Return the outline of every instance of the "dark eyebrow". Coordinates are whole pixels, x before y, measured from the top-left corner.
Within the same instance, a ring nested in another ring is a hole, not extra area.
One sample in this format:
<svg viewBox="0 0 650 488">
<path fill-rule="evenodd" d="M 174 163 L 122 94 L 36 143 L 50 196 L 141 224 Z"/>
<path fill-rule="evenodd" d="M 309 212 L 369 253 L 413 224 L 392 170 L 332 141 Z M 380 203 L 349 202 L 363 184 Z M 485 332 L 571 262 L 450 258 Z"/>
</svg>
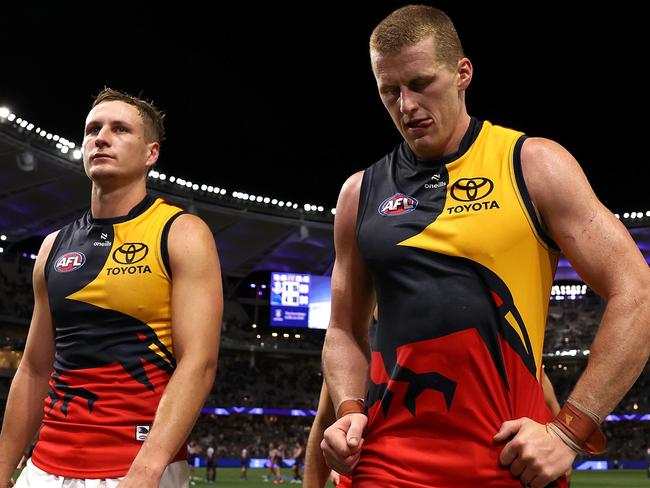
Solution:
<svg viewBox="0 0 650 488">
<path fill-rule="evenodd" d="M 111 127 L 120 126 L 125 126 L 131 128 L 134 126 L 130 123 L 125 121 L 119 120 L 113 120 L 109 123 Z M 101 126 L 102 124 L 103 123 L 98 120 L 92 120 L 86 125 L 85 130 L 86 131 L 91 128 L 98 127 L 96 126 Z"/>
</svg>

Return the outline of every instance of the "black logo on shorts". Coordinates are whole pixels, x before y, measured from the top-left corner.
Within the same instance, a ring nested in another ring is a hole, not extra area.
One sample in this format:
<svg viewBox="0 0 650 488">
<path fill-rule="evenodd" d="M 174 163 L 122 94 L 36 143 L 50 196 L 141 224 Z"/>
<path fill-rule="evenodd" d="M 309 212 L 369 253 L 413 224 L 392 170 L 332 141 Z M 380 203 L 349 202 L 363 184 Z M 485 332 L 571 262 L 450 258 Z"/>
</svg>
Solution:
<svg viewBox="0 0 650 488">
<path fill-rule="evenodd" d="M 148 255 L 148 246 L 143 243 L 125 243 L 113 252 L 113 259 L 118 263 L 128 265 L 140 262 Z"/>
<path fill-rule="evenodd" d="M 467 202 L 479 200 L 488 196 L 492 191 L 494 187 L 494 183 L 490 179 L 482 177 L 478 177 L 476 178 L 464 178 L 460 179 L 453 184 L 451 190 L 451 195 L 455 200 Z"/>
</svg>

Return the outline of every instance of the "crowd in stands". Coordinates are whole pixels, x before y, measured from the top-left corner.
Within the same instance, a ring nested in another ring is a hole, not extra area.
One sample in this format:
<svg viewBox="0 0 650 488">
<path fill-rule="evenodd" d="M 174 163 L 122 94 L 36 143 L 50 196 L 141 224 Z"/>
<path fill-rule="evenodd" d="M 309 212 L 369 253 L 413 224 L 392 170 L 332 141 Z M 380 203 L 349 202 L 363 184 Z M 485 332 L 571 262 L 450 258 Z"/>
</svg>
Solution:
<svg viewBox="0 0 650 488">
<path fill-rule="evenodd" d="M 242 449 L 247 448 L 252 458 L 267 458 L 270 444 L 278 445 L 293 446 L 297 440 L 304 446 L 308 437 L 313 417 L 298 417 L 267 415 L 232 415 L 228 416 L 202 415 L 197 422 L 193 431 L 191 438 L 197 441 L 204 451 L 211 446 L 216 449 L 219 457 L 239 457 Z M 287 452 L 285 457 L 291 457 L 291 453 Z"/>
</svg>

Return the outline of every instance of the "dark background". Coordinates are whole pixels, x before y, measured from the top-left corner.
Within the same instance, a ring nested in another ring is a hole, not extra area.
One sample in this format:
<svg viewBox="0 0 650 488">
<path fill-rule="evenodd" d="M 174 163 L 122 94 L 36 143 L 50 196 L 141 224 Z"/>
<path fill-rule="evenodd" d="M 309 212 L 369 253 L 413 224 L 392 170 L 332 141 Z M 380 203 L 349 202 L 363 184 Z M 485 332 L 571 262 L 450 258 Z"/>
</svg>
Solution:
<svg viewBox="0 0 650 488">
<path fill-rule="evenodd" d="M 167 8 L 137 3 L 81 3 L 75 8 L 51 5 L 3 7 L 3 43 L 0 73 L 0 103 L 40 127 L 80 144 L 84 120 L 94 95 L 106 85 L 146 97 L 166 111 L 167 136 L 158 170 L 190 180 L 269 197 L 334 207 L 339 189 L 347 176 L 372 164 L 401 140 L 378 98 L 368 59 L 367 42 L 373 27 L 389 12 L 407 2 L 331 2 L 271 3 L 236 3 L 203 7 L 186 2 Z M 600 198 L 614 212 L 649 210 L 648 171 L 641 113 L 648 105 L 645 71 L 647 23 L 632 3 L 618 2 L 612 8 L 575 7 L 566 2 L 455 2 L 435 2 L 452 17 L 476 72 L 467 99 L 469 114 L 562 143 L 578 159 Z"/>
</svg>

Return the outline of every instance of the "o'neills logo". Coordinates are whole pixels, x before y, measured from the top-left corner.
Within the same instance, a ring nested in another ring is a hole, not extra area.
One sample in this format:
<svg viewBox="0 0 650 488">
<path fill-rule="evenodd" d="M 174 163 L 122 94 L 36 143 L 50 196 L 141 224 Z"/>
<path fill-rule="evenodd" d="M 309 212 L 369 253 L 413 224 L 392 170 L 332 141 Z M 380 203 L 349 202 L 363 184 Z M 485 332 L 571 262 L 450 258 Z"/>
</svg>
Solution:
<svg viewBox="0 0 650 488">
<path fill-rule="evenodd" d="M 74 271 L 78 269 L 84 265 L 86 258 L 84 254 L 80 252 L 73 251 L 65 254 L 56 259 L 54 267 L 55 271 L 60 272 L 69 272 Z"/>
<path fill-rule="evenodd" d="M 126 266 L 112 267 L 106 268 L 108 275 L 129 275 L 151 273 L 150 265 L 135 265 L 146 257 L 148 253 L 148 246 L 143 243 L 124 243 L 112 253 L 113 261 Z"/>
<path fill-rule="evenodd" d="M 445 208 L 449 214 L 456 213 L 461 213 L 469 211 L 474 211 L 487 210 L 500 207 L 496 200 L 477 201 L 485 199 L 494 190 L 494 184 L 490 179 L 483 177 L 477 177 L 473 178 L 462 178 L 456 181 L 451 187 L 450 194 L 453 199 L 464 203 Z"/>
<path fill-rule="evenodd" d="M 405 214 L 415 210 L 419 202 L 414 198 L 397 192 L 396 194 L 385 200 L 379 205 L 378 212 L 384 216 L 396 216 Z"/>
</svg>

